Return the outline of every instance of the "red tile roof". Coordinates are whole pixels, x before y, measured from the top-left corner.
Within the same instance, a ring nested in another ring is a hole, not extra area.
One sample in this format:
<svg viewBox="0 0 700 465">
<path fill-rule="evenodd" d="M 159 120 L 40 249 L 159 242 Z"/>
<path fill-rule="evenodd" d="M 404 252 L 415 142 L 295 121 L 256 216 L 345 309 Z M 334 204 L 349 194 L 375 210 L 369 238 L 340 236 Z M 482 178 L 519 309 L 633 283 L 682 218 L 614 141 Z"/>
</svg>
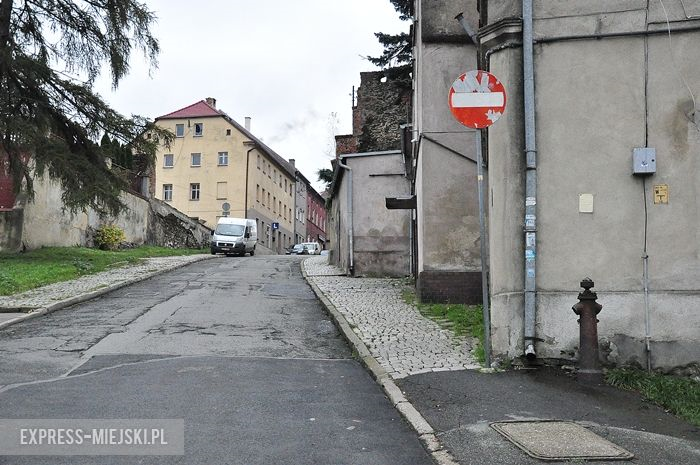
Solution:
<svg viewBox="0 0 700 465">
<path fill-rule="evenodd" d="M 211 106 L 204 100 L 200 101 L 188 106 L 170 113 L 156 118 L 156 120 L 163 119 L 188 118 L 219 116 L 223 116 L 222 112 Z"/>
</svg>

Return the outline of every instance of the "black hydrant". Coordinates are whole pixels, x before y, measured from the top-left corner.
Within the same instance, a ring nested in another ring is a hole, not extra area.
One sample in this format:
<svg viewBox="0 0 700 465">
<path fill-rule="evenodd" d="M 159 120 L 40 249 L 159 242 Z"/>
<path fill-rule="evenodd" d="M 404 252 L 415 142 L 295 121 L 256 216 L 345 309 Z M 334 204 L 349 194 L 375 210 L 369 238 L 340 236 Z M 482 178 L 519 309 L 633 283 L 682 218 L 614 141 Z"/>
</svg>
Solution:
<svg viewBox="0 0 700 465">
<path fill-rule="evenodd" d="M 580 326 L 579 361 L 579 368 L 577 374 L 577 379 L 582 382 L 595 384 L 602 382 L 602 373 L 599 363 L 599 356 L 597 326 L 598 321 L 597 316 L 603 306 L 596 302 L 597 298 L 597 293 L 590 290 L 594 286 L 594 282 L 590 278 L 586 278 L 579 284 L 585 290 L 580 292 L 578 296 L 579 302 L 572 307 L 573 311 L 580 317 L 578 321 Z"/>
</svg>

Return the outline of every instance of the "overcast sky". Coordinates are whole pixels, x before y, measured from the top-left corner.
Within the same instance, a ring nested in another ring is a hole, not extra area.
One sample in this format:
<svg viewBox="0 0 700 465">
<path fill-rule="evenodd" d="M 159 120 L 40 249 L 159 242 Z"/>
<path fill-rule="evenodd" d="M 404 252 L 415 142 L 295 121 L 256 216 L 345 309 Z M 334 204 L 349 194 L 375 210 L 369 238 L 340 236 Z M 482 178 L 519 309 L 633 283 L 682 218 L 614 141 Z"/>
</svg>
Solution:
<svg viewBox="0 0 700 465">
<path fill-rule="evenodd" d="M 353 85 L 359 87 L 359 72 L 378 69 L 362 57 L 379 55 L 383 49 L 372 33 L 377 32 L 395 33 L 408 30 L 409 24 L 400 20 L 389 0 L 143 0 L 159 16 L 153 32 L 160 42 L 159 66 L 148 76 L 148 65 L 139 53 L 132 56 L 130 73 L 115 92 L 111 90 L 109 76 L 104 76 L 97 82 L 97 91 L 116 109 L 125 114 L 136 114 L 153 119 L 208 97 L 217 98 L 217 106 L 243 125 L 246 115 L 252 118 L 252 132 L 285 158 L 296 158 L 297 167 L 319 189 L 315 171 L 322 167 L 330 167 L 329 160 L 334 153 L 332 144 L 333 112 L 338 116 L 337 134 L 351 133 L 351 93 Z"/>
</svg>

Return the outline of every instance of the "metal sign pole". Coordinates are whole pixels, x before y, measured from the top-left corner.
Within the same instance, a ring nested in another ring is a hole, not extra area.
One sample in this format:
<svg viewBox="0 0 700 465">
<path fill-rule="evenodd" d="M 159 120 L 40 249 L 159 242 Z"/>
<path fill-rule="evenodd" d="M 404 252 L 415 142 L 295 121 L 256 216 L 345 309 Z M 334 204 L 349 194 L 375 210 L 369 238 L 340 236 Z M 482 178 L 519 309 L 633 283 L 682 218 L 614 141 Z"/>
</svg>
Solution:
<svg viewBox="0 0 700 465">
<path fill-rule="evenodd" d="M 489 297 L 488 275 L 487 242 L 485 222 L 485 216 L 483 182 L 484 175 L 482 149 L 482 130 L 476 129 L 476 136 L 477 179 L 478 193 L 479 214 L 480 236 L 480 252 L 481 260 L 483 316 L 484 332 L 484 354 L 486 369 L 491 367 L 490 353 L 491 351 L 490 324 Z"/>
<path fill-rule="evenodd" d="M 473 70 L 462 74 L 454 81 L 449 91 L 449 107 L 454 117 L 462 124 L 468 127 L 476 129 L 477 178 L 480 232 L 480 248 L 482 276 L 482 290 L 484 337 L 484 347 L 485 363 L 487 368 L 491 368 L 491 347 L 488 272 L 487 244 L 483 182 L 484 176 L 481 131 L 494 123 L 502 116 L 506 106 L 506 93 L 503 84 L 497 77 L 486 71 L 480 70 Z M 469 29 L 464 21 L 460 21 L 468 33 Z"/>
</svg>

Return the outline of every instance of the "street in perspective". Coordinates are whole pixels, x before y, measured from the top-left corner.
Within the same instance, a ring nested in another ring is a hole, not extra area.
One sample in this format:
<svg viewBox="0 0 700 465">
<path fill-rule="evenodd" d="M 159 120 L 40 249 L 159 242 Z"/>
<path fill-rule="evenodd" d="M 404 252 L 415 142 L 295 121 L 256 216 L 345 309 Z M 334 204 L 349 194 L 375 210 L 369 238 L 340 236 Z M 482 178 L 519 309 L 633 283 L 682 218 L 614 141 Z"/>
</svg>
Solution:
<svg viewBox="0 0 700 465">
<path fill-rule="evenodd" d="M 431 460 L 415 434 L 354 355 L 301 275 L 298 257 L 275 256 L 242 259 L 210 259 L 186 266 L 71 307 L 3 329 L 0 344 L 3 361 L 0 376 L 1 418 L 107 418 L 179 418 L 185 421 L 185 455 L 181 457 L 148 457 L 144 463 L 216 463 L 239 464 L 299 463 L 430 464 Z M 47 457 L 2 457 L 0 463 L 46 463 Z M 50 463 L 97 463 L 94 457 L 52 457 Z M 133 463 L 133 457 L 100 457 L 98 463 Z"/>
<path fill-rule="evenodd" d="M 598 463 L 602 465 L 695 465 L 700 463 L 700 49 L 700 0 L 622 0 L 575 2 L 520 0 L 393 0 L 237 2 L 150 0 L 0 0 L 0 464 L 445 465 L 533 465 L 543 463 Z"/>
</svg>

